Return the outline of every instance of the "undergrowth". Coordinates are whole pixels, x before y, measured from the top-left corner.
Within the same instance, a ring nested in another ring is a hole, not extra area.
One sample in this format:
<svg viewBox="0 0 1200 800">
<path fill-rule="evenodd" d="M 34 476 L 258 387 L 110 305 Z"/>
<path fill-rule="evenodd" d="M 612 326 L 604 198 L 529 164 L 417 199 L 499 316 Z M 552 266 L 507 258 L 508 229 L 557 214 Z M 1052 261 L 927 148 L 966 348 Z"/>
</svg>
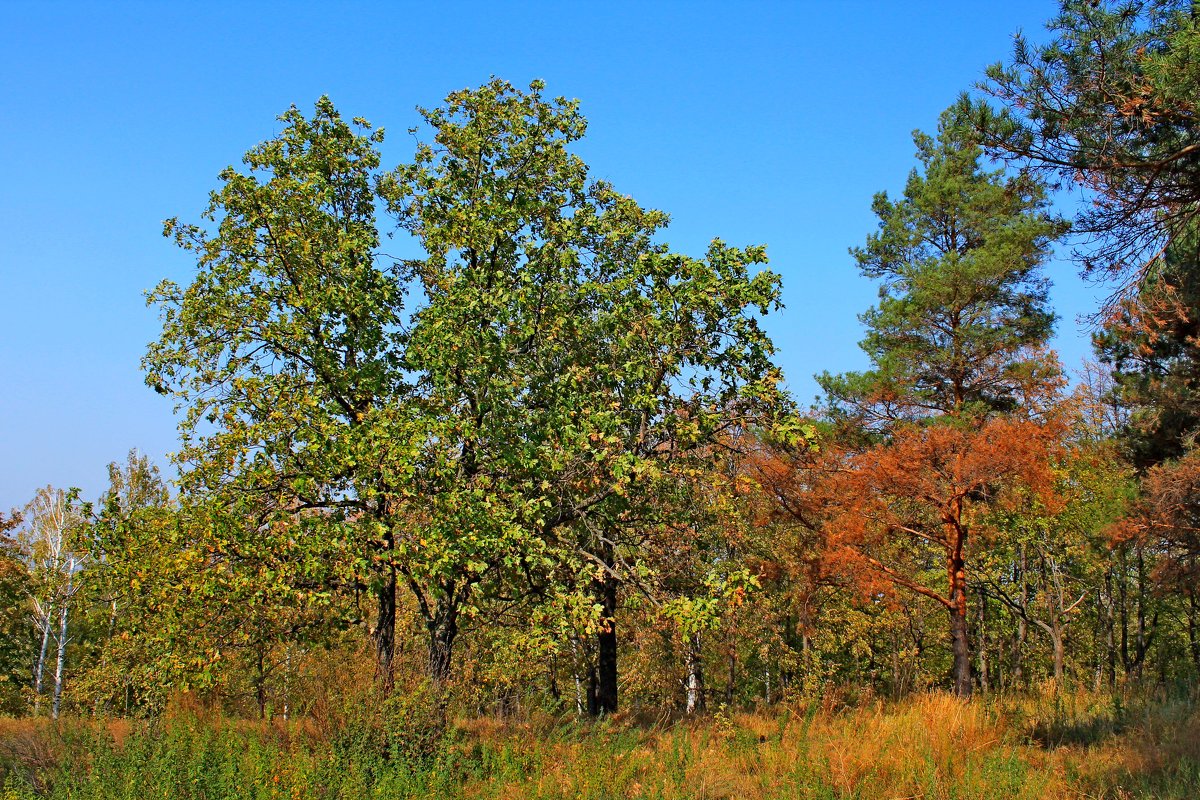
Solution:
<svg viewBox="0 0 1200 800">
<path fill-rule="evenodd" d="M 260 798 L 355 800 L 362 798 L 530 798 L 697 800 L 705 798 L 1188 798 L 1200 796 L 1200 713 L 1189 699 L 1124 703 L 1102 695 L 1078 694 L 992 699 L 965 704 L 947 695 L 929 694 L 894 702 L 868 701 L 851 708 L 828 703 L 783 705 L 765 713 L 726 714 L 666 725 L 644 725 L 619 717 L 592 723 L 543 715 L 520 719 L 473 718 L 443 727 L 429 697 L 406 697 L 365 712 L 322 721 L 252 723 L 186 710 L 149 722 L 74 720 L 0 720 L 0 796 L 5 800 L 65 798 L 118 800 Z"/>
</svg>

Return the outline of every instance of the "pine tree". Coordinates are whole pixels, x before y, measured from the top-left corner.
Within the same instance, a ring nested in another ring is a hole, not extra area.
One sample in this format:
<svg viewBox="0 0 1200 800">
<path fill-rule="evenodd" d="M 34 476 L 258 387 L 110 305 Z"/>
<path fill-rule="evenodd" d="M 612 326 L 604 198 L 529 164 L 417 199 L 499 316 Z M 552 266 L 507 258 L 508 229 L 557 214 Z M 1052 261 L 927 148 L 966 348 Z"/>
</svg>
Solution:
<svg viewBox="0 0 1200 800">
<path fill-rule="evenodd" d="M 883 582 L 937 600 L 949 610 L 955 692 L 964 696 L 971 692 L 970 649 L 967 634 L 967 545 L 975 506 L 993 499 L 1004 484 L 1047 485 L 1043 452 L 1054 436 L 1039 414 L 1061 383 L 1056 360 L 1044 350 L 1054 322 L 1040 268 L 1066 225 L 1047 212 L 1044 187 L 1027 175 L 984 170 L 978 143 L 950 111 L 941 118 L 937 137 L 914 134 L 921 170 L 912 172 L 900 200 L 877 194 L 873 206 L 880 225 L 863 247 L 852 250 L 863 276 L 880 281 L 880 303 L 861 316 L 868 333 L 861 344 L 874 365 L 867 372 L 821 377 L 834 417 L 871 434 L 848 449 L 826 489 L 832 560 Z M 938 559 L 944 560 L 945 592 L 934 589 Z"/>
</svg>

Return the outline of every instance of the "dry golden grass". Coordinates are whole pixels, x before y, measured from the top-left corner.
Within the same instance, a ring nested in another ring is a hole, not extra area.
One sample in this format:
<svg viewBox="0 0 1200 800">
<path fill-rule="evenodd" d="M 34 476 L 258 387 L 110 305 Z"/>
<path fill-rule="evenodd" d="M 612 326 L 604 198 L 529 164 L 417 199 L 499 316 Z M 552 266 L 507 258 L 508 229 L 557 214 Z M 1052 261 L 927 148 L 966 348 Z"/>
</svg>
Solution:
<svg viewBox="0 0 1200 800">
<path fill-rule="evenodd" d="M 1043 700 L 965 703 L 946 694 L 927 694 L 897 703 L 874 702 L 863 707 L 839 710 L 828 706 L 762 714 L 718 715 L 664 729 L 639 729 L 617 721 L 556 738 L 545 725 L 476 720 L 466 724 L 468 739 L 537 764 L 526 780 L 509 783 L 498 774 L 464 786 L 463 797 L 604 797 L 604 783 L 618 796 L 704 800 L 720 798 L 969 798 L 1200 797 L 1200 717 L 1189 703 L 1159 707 L 1127 722 L 1123 732 L 1105 721 L 1105 699 L 1081 695 L 1065 706 Z M 1047 743 L 1037 740 L 1038 732 L 1052 729 L 1057 720 L 1064 742 Z"/>
<path fill-rule="evenodd" d="M 775 707 L 764 713 L 715 714 L 670 725 L 642 725 L 628 716 L 590 723 L 541 714 L 522 720 L 473 719 L 461 721 L 456 732 L 432 757 L 416 762 L 380 753 L 379 738 L 344 729 L 333 738 L 320 726 L 238 721 L 180 713 L 149 729 L 142 724 L 27 721 L 0 721 L 0 756 L 30 775 L 42 776 L 22 792 L 0 797 L 141 798 L 144 785 L 182 797 L 331 797 L 463 798 L 501 800 L 646 798 L 656 800 L 766 800 L 770 798 L 1179 798 L 1200 798 L 1200 717 L 1193 702 L 1148 702 L 1131 707 L 1108 697 L 1079 693 L 962 702 L 948 695 L 928 694 L 897 702 L 870 700 L 848 708 L 831 697 L 822 703 Z"/>
</svg>

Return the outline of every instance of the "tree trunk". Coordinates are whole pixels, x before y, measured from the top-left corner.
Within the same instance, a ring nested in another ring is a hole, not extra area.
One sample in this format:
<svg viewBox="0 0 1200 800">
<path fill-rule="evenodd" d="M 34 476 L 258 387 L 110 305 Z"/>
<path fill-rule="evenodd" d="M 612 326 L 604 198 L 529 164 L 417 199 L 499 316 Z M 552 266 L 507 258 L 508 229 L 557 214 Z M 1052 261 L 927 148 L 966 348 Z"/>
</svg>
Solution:
<svg viewBox="0 0 1200 800">
<path fill-rule="evenodd" d="M 1200 606 L 1197 602 L 1197 596 L 1193 590 L 1188 596 L 1188 613 L 1187 617 L 1189 648 L 1193 663 L 1196 670 L 1200 675 L 1200 624 L 1198 624 L 1198 613 Z"/>
<path fill-rule="evenodd" d="M 389 566 L 386 577 L 377 593 L 378 614 L 374 635 L 376 661 L 375 668 L 375 678 L 385 695 L 390 695 L 394 687 L 394 653 L 395 649 L 397 576 L 394 566 Z"/>
<path fill-rule="evenodd" d="M 980 689 L 985 696 L 990 692 L 990 673 L 988 656 L 986 618 L 987 610 L 987 594 L 982 594 L 979 599 L 978 669 L 979 673 Z"/>
<path fill-rule="evenodd" d="M 951 588 L 950 598 L 950 626 L 953 660 L 953 675 L 954 693 L 961 698 L 969 698 L 972 692 L 972 681 L 966 595 L 966 577 L 964 560 L 959 546 L 948 559 L 948 569 Z"/>
<path fill-rule="evenodd" d="M 1139 542 L 1135 548 L 1137 558 L 1138 586 L 1137 606 L 1136 657 L 1135 671 L 1137 678 L 1141 679 L 1146 656 L 1150 646 L 1146 617 L 1147 595 L 1147 574 L 1143 547 Z"/>
<path fill-rule="evenodd" d="M 1055 681 L 1057 685 L 1062 686 L 1065 676 L 1065 655 L 1064 632 L 1060 621 L 1056 618 L 1053 627 L 1054 631 L 1053 640 L 1054 661 Z"/>
<path fill-rule="evenodd" d="M 585 693 L 583 676 L 581 670 L 583 669 L 584 649 L 577 636 L 573 635 L 569 638 L 572 655 L 572 672 L 575 690 L 576 711 L 577 715 L 582 716 L 586 713 L 590 713 L 591 699 L 591 693 Z"/>
<path fill-rule="evenodd" d="M 610 574 L 606 574 L 598 584 L 602 613 L 602 626 L 597 634 L 597 677 L 595 714 L 614 713 L 618 708 L 618 664 L 616 619 L 618 581 Z"/>
<path fill-rule="evenodd" d="M 266 674 L 264 649 L 261 645 L 256 652 L 256 672 L 254 682 L 256 701 L 258 709 L 259 719 L 263 721 L 266 717 Z"/>
<path fill-rule="evenodd" d="M 556 707 L 561 704 L 561 693 L 557 679 L 557 660 L 552 654 L 547 665 L 548 679 L 548 694 Z"/>
<path fill-rule="evenodd" d="M 291 644 L 285 645 L 285 656 L 283 688 L 283 697 L 282 716 L 285 721 L 290 720 L 290 701 L 291 679 L 291 669 L 292 665 L 291 656 Z"/>
<path fill-rule="evenodd" d="M 59 623 L 59 629 L 54 691 L 52 709 L 52 718 L 58 719 L 60 711 L 65 674 L 65 667 L 66 649 L 68 642 L 68 626 L 69 604 L 68 599 L 71 594 L 71 581 L 68 577 L 66 594 L 60 606 Z"/>
<path fill-rule="evenodd" d="M 1122 547 L 1119 551 L 1119 558 L 1120 572 L 1118 580 L 1120 635 L 1119 649 L 1123 675 L 1127 678 L 1132 668 L 1129 652 L 1129 624 L 1128 601 L 1128 580 L 1129 574 L 1127 560 L 1127 551 Z"/>
<path fill-rule="evenodd" d="M 687 682 L 686 713 L 690 715 L 702 710 L 705 704 L 701 652 L 700 633 L 693 633 L 688 639 L 687 662 Z"/>
<path fill-rule="evenodd" d="M 1105 574 L 1105 603 L 1103 621 L 1105 631 L 1107 682 L 1110 689 L 1116 688 L 1116 673 L 1117 651 L 1115 633 L 1115 615 L 1114 610 L 1115 600 L 1112 590 L 1112 573 L 1111 569 Z"/>
<path fill-rule="evenodd" d="M 594 717 L 599 716 L 601 712 L 598 699 L 599 691 L 599 681 L 597 668 L 595 664 L 591 663 L 588 667 L 588 676 L 586 694 L 586 707 L 588 715 Z"/>
<path fill-rule="evenodd" d="M 737 653 L 736 644 L 732 642 L 728 646 L 728 651 L 727 662 L 728 670 L 726 692 L 726 705 L 732 709 L 736 691 L 737 671 Z"/>
<path fill-rule="evenodd" d="M 40 615 L 39 623 L 42 633 L 41 643 L 37 660 L 34 670 L 34 687 L 35 691 L 34 704 L 34 710 L 35 716 L 39 713 L 44 684 L 45 665 L 51 631 L 52 620 L 49 605 L 45 612 Z"/>
<path fill-rule="evenodd" d="M 1019 687 L 1023 681 L 1023 653 L 1024 645 L 1028 635 L 1028 623 L 1024 614 L 1020 613 L 1017 617 L 1010 655 L 1010 668 L 1011 676 L 1010 687 Z M 1015 568 L 1015 580 L 1020 584 L 1019 609 L 1027 609 L 1029 604 L 1029 585 L 1027 577 L 1028 565 L 1028 557 L 1025 544 L 1021 544 L 1019 548 L 1018 561 Z"/>
<path fill-rule="evenodd" d="M 428 675 L 437 685 L 444 685 L 450 680 L 452 669 L 452 650 L 458 632 L 457 621 L 457 606 L 452 597 L 439 601 L 432 619 L 427 622 L 429 638 L 428 661 Z"/>
</svg>

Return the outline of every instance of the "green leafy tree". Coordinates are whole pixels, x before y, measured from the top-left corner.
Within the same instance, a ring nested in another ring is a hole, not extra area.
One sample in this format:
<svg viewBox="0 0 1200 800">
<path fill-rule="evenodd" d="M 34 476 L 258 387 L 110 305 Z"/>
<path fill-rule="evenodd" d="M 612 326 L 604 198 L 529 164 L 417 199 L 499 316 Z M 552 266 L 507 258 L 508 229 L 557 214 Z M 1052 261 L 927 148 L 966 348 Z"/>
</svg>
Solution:
<svg viewBox="0 0 1200 800">
<path fill-rule="evenodd" d="M 404 568 L 431 633 L 433 674 L 443 671 L 461 609 L 470 609 L 481 583 L 547 593 L 588 585 L 598 607 L 599 709 L 616 710 L 616 610 L 619 587 L 639 567 L 636 527 L 643 532 L 658 489 L 675 485 L 668 472 L 703 463 L 723 433 L 775 414 L 782 404 L 771 344 L 756 319 L 778 305 L 778 277 L 751 268 L 766 261 L 763 248 L 736 249 L 714 240 L 703 259 L 674 253 L 654 239 L 668 219 L 662 212 L 647 210 L 603 181 L 589 180 L 587 165 L 569 149 L 587 130 L 576 102 L 544 97 L 540 82 L 523 92 L 498 79 L 478 89 L 453 93 L 442 107 L 424 112 L 435 138 L 394 174 L 391 207 L 428 254 L 411 266 L 429 303 L 415 314 L 405 359 L 415 373 L 425 432 L 417 474 L 429 506 L 419 513 Z"/>
<path fill-rule="evenodd" d="M 429 637 L 428 674 L 441 684 L 450 676 L 453 647 L 462 623 L 490 597 L 516 590 L 544 592 L 565 563 L 595 576 L 609 637 L 619 576 L 615 534 L 637 510 L 648 507 L 666 466 L 700 461 L 723 432 L 773 414 L 781 402 L 770 344 L 756 318 L 778 305 L 778 278 L 751 268 L 766 261 L 762 248 L 735 249 L 715 241 L 702 260 L 673 253 L 653 240 L 667 219 L 587 176 L 587 167 L 568 147 L 586 131 L 575 102 L 545 99 L 537 82 L 526 94 L 497 79 L 479 89 L 453 93 L 442 107 L 422 112 L 434 135 L 409 164 L 379 175 L 378 132 L 355 134 L 325 99 L 311 121 L 292 109 L 283 133 L 246 154 L 250 175 L 227 169 L 207 211 L 217 232 L 170 223 L 167 231 L 198 256 L 198 275 L 186 291 L 165 283 L 152 296 L 165 310 L 163 337 L 147 354 L 148 383 L 174 394 L 189 411 L 182 425 L 185 496 L 228 524 L 229 541 L 211 543 L 222 561 L 261 560 L 276 585 L 326 591 L 368 586 L 378 599 L 375 634 L 379 673 L 390 676 L 398 579 L 410 590 Z M 426 256 L 389 267 L 380 264 L 375 208 L 383 199 Z M 614 637 L 600 643 L 608 709 L 615 708 L 616 666 Z M 421 303 L 410 313 L 402 303 L 410 288 Z"/>
<path fill-rule="evenodd" d="M 150 458 L 134 449 L 128 452 L 124 463 L 113 462 L 108 465 L 109 486 L 100 498 L 88 531 L 92 569 L 89 613 L 92 632 L 86 667 L 76 679 L 73 695 L 80 704 L 90 704 L 95 710 L 132 712 L 146 690 L 137 678 L 148 663 L 146 641 L 131 642 L 131 631 L 135 626 L 152 632 L 157 625 L 130 618 L 144 608 L 145 588 L 157 573 L 151 553 L 157 550 L 162 521 L 173 518 L 174 508 L 167 486 Z"/>
<path fill-rule="evenodd" d="M 187 412 L 180 426 L 181 492 L 186 503 L 212 505 L 211 514 L 239 521 L 219 528 L 232 538 L 212 543 L 218 558 L 249 550 L 260 553 L 267 538 L 254 532 L 288 520 L 295 524 L 287 538 L 297 571 L 292 585 L 326 593 L 330 588 L 364 586 L 376 599 L 374 638 L 379 678 L 390 686 L 395 639 L 397 554 L 394 535 L 404 501 L 407 449 L 403 321 L 405 284 L 401 272 L 381 260 L 376 219 L 380 132 L 362 120 L 346 123 L 327 98 L 320 99 L 310 119 L 294 108 L 282 115 L 283 131 L 245 154 L 246 172 L 226 168 L 205 212 L 214 229 L 168 221 L 164 232 L 197 258 L 197 273 L 186 289 L 165 281 L 149 297 L 163 312 L 163 332 L 144 357 L 147 384 L 174 397 Z"/>
<path fill-rule="evenodd" d="M 22 515 L 14 511 L 8 514 L 0 513 L 0 621 L 0 674 L 0 710 L 12 715 L 22 710 L 24 703 L 23 691 L 28 685 L 29 666 L 33 659 L 33 643 L 28 624 L 27 604 L 30 587 L 30 576 L 25 564 L 20 557 L 20 546 L 11 532 L 21 524 Z"/>
</svg>

